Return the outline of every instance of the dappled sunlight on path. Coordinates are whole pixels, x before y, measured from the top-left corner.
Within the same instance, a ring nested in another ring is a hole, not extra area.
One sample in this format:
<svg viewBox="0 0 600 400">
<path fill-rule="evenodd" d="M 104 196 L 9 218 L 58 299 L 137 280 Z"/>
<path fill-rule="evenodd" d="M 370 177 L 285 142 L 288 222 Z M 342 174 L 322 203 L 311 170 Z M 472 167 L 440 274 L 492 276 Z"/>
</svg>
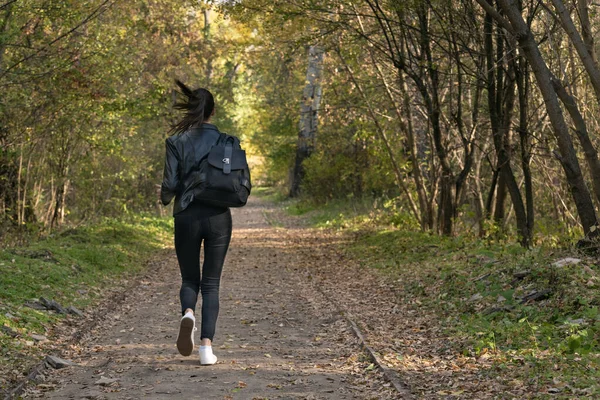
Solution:
<svg viewBox="0 0 600 400">
<path fill-rule="evenodd" d="M 27 389 L 27 396 L 52 399 L 84 398 L 105 399 L 171 398 L 218 399 L 387 399 L 399 398 L 378 371 L 367 368 L 371 362 L 364 354 L 344 319 L 327 299 L 313 288 L 304 271 L 307 265 L 299 252 L 316 248 L 308 243 L 300 243 L 291 236 L 304 230 L 276 228 L 267 223 L 264 215 L 271 211 L 259 200 L 253 200 L 246 208 L 234 210 L 234 234 L 224 270 L 221 293 L 221 308 L 214 348 L 219 360 L 215 366 L 200 367 L 196 352 L 190 357 L 181 357 L 175 348 L 179 315 L 179 273 L 175 256 L 168 258 L 127 295 L 125 301 L 75 347 L 67 354 L 80 366 L 57 371 L 41 385 Z"/>
<path fill-rule="evenodd" d="M 341 254 L 339 245 L 348 237 L 335 232 L 312 229 L 305 229 L 285 233 L 280 240 L 290 242 L 288 247 L 296 249 L 292 256 L 293 264 L 303 267 L 300 271 L 319 293 L 323 293 L 340 311 L 357 325 L 364 335 L 367 343 L 378 355 L 378 359 L 388 368 L 396 372 L 399 378 L 417 398 L 432 399 L 464 398 L 469 399 L 487 399 L 508 396 L 512 398 L 523 398 L 530 395 L 522 385 L 513 385 L 498 378 L 498 372 L 492 370 L 492 361 L 484 355 L 477 359 L 459 353 L 448 336 L 444 333 L 434 315 L 429 315 L 423 311 L 418 303 L 401 292 L 401 286 L 373 268 L 362 266 Z M 305 243 L 318 243 L 318 246 L 306 246 Z M 280 213 L 280 220 L 284 221 L 286 217 Z"/>
</svg>

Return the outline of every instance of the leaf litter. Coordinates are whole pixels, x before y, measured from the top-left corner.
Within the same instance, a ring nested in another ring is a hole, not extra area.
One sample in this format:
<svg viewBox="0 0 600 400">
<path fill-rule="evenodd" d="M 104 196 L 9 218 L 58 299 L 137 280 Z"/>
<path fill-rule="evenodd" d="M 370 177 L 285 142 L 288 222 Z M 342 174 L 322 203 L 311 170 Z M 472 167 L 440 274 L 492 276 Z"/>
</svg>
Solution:
<svg viewBox="0 0 600 400">
<path fill-rule="evenodd" d="M 263 215 L 273 207 L 263 201 L 255 200 L 234 215 L 234 235 L 226 263 L 221 291 L 221 313 L 214 345 L 219 362 L 211 367 L 201 367 L 195 356 L 185 358 L 177 354 L 174 345 L 179 314 L 178 294 L 180 279 L 174 254 L 164 258 L 152 271 L 128 288 L 110 309 L 95 312 L 98 320 L 90 330 L 61 348 L 61 354 L 77 363 L 80 367 L 48 372 L 44 382 L 30 383 L 23 395 L 27 398 L 61 399 L 70 397 L 107 398 L 137 398 L 171 395 L 181 398 L 193 397 L 201 384 L 203 398 L 294 399 L 395 399 L 399 397 L 378 368 L 369 367 L 372 361 L 362 350 L 346 321 L 329 299 L 315 289 L 313 279 L 321 279 L 306 272 L 308 267 L 324 262 L 323 254 L 307 255 L 310 246 L 303 242 L 305 230 L 284 230 L 266 223 Z M 39 385 L 54 385 L 52 391 Z"/>
</svg>

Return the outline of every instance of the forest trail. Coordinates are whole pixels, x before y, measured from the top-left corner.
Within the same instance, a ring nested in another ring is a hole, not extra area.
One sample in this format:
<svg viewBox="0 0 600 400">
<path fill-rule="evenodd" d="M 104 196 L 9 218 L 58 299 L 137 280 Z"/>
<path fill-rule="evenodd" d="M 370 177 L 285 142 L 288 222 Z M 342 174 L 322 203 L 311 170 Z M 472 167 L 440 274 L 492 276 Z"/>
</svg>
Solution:
<svg viewBox="0 0 600 400">
<path fill-rule="evenodd" d="M 151 267 L 127 293 L 79 342 L 63 352 L 62 356 L 79 365 L 52 372 L 25 390 L 26 398 L 70 399 L 264 399 L 458 399 L 535 398 L 540 390 L 499 371 L 485 353 L 478 357 L 466 356 L 440 326 L 439 318 L 422 309 L 418 300 L 404 294 L 401 283 L 369 266 L 362 266 L 340 253 L 340 247 L 351 235 L 306 227 L 302 220 L 285 214 L 283 210 L 260 199 L 253 199 L 245 208 L 234 210 L 234 234 L 225 266 L 221 292 L 221 310 L 214 345 L 219 360 L 216 365 L 200 367 L 196 352 L 190 357 L 180 357 L 175 347 L 179 316 L 179 272 L 174 252 Z M 367 346 L 387 372 L 376 366 L 363 344 Z M 365 342 L 358 339 L 355 329 L 361 332 Z"/>
<path fill-rule="evenodd" d="M 302 243 L 291 240 L 301 229 L 284 229 L 269 225 L 265 216 L 272 212 L 264 202 L 254 199 L 246 208 L 234 210 L 234 234 L 224 270 L 221 293 L 221 309 L 214 346 L 219 362 L 213 366 L 200 366 L 196 349 L 191 357 L 180 357 L 175 347 L 179 316 L 178 295 L 180 280 L 175 253 L 152 268 L 136 286 L 128 292 L 123 302 L 107 315 L 76 345 L 62 354 L 78 365 L 50 372 L 39 385 L 30 384 L 23 395 L 27 398 L 68 399 L 378 399 L 399 398 L 390 385 L 383 380 L 381 373 L 372 367 L 344 318 L 327 298 L 315 290 L 306 268 L 316 260 L 304 259 L 308 253 L 298 250 Z M 309 251 L 311 243 L 303 243 Z"/>
</svg>

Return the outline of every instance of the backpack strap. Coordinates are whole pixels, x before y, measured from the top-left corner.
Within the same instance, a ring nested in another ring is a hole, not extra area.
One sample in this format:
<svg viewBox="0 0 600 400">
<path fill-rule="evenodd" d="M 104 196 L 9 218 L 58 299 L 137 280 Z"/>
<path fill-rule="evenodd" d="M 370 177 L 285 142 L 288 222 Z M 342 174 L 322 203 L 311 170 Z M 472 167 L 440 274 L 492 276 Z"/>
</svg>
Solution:
<svg viewBox="0 0 600 400">
<path fill-rule="evenodd" d="M 217 140 L 211 147 L 211 149 L 218 145 L 223 141 L 226 141 L 230 136 L 226 134 L 219 132 L 219 136 Z M 192 149 L 194 154 L 194 161 L 196 157 L 196 155 L 195 147 L 191 142 L 188 137 L 188 143 L 192 144 Z M 197 168 L 199 168 L 200 164 L 201 163 L 203 159 L 202 159 L 198 161 Z"/>
<path fill-rule="evenodd" d="M 234 137 L 227 135 L 224 136 L 226 136 L 223 162 L 223 173 L 228 175 L 231 171 L 231 169 L 233 150 Z M 230 140 L 231 138 L 231 142 L 230 144 Z"/>
</svg>

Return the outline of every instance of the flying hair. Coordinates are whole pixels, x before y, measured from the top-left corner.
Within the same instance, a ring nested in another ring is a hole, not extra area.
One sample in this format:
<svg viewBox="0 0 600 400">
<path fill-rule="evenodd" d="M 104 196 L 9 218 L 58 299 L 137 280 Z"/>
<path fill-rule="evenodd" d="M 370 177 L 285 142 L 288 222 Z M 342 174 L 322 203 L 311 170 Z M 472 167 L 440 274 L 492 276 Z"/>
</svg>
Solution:
<svg viewBox="0 0 600 400">
<path fill-rule="evenodd" d="M 191 89 L 181 81 L 176 79 L 175 82 L 178 87 L 183 98 L 182 100 L 174 104 L 174 108 L 184 112 L 183 118 L 171 128 L 172 132 L 180 134 L 194 127 L 199 126 L 211 116 L 214 109 L 214 97 L 206 88 Z"/>
</svg>

